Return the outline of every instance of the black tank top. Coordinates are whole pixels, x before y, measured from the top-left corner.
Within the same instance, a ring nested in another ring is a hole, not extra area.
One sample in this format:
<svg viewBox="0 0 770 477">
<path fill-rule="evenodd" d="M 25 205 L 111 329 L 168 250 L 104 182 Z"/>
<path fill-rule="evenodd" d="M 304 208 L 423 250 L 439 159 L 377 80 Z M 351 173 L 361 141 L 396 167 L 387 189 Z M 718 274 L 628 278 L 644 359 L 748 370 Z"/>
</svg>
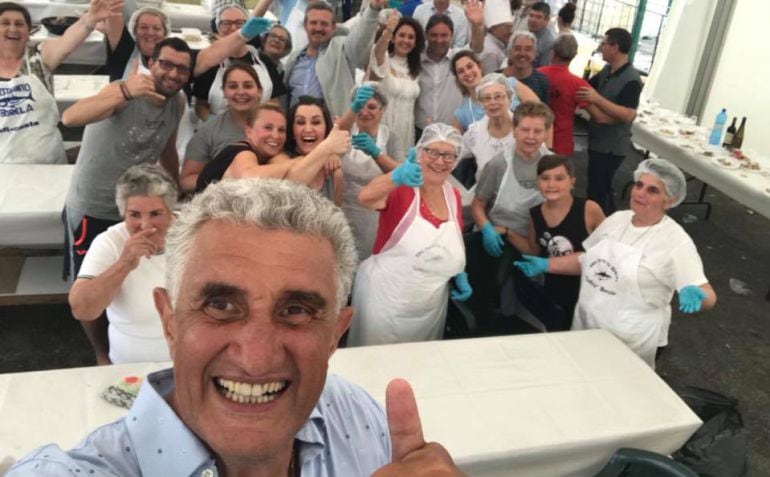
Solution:
<svg viewBox="0 0 770 477">
<path fill-rule="evenodd" d="M 540 256 L 545 257 L 556 257 L 584 251 L 582 243 L 589 235 L 585 221 L 585 199 L 575 197 L 573 203 L 563 221 L 554 227 L 548 226 L 542 213 L 541 205 L 533 207 L 530 212 L 535 232 L 536 239 L 542 250 Z M 564 275 L 546 274 L 545 279 L 545 292 L 567 311 L 568 325 L 570 325 L 577 300 L 579 295 L 580 277 Z"/>
<path fill-rule="evenodd" d="M 263 159 L 256 153 L 248 142 L 244 141 L 240 141 L 229 145 L 224 149 L 211 161 L 206 164 L 198 177 L 196 184 L 196 193 L 203 191 L 210 183 L 220 181 L 237 155 L 241 152 L 247 151 L 252 152 L 258 157 L 258 164 L 263 165 L 269 161 Z"/>
</svg>

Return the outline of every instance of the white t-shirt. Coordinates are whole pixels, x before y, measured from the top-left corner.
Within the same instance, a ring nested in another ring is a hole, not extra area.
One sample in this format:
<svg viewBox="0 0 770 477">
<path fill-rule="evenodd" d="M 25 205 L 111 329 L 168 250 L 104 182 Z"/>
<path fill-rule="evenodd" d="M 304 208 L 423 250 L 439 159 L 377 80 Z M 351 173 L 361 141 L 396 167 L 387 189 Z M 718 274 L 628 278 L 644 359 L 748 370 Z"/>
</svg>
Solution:
<svg viewBox="0 0 770 477">
<path fill-rule="evenodd" d="M 160 318 L 154 306 L 152 292 L 154 288 L 165 286 L 166 255 L 161 253 L 148 258 L 141 257 L 138 267 L 128 274 L 121 287 L 106 310 L 109 322 L 109 356 L 113 363 L 156 361 L 170 361 L 170 356 L 162 330 Z M 94 278 L 103 273 L 118 260 L 126 242 L 130 237 L 124 221 L 109 228 L 94 239 L 85 257 L 77 278 Z"/>
<path fill-rule="evenodd" d="M 461 154 L 461 158 L 466 158 L 471 156 L 475 157 L 477 166 L 476 179 L 478 181 L 485 166 L 490 160 L 505 150 L 513 150 L 514 144 L 514 140 L 512 132 L 501 138 L 494 138 L 489 135 L 489 118 L 485 115 L 483 118 L 471 124 L 463 135 Z M 511 117 L 513 113 L 508 113 Z"/>
<path fill-rule="evenodd" d="M 616 212 L 603 221 L 600 225 L 583 243 L 585 250 L 589 250 L 603 238 L 609 236 L 626 244 L 641 248 L 643 252 L 638 271 L 638 281 L 641 295 L 646 302 L 655 307 L 669 307 L 669 312 L 662 328 L 659 345 L 663 346 L 667 344 L 670 321 L 670 305 L 674 292 L 689 284 L 698 286 L 709 283 L 704 273 L 702 261 L 692 240 L 680 225 L 666 215 L 659 223 L 649 227 L 636 227 L 630 222 L 634 214 L 630 209 Z"/>
</svg>

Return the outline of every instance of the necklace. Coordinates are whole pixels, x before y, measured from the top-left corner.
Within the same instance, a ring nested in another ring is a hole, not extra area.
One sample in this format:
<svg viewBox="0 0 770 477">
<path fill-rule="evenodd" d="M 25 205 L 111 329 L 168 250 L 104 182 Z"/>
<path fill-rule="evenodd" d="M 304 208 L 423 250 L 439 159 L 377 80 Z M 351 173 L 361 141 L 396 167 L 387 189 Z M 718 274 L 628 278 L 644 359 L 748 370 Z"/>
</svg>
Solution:
<svg viewBox="0 0 770 477">
<path fill-rule="evenodd" d="M 657 222 L 649 227 L 635 239 L 630 243 L 626 245 L 633 247 L 637 243 L 643 238 L 663 220 L 661 218 L 661 221 Z M 625 227 L 618 240 L 619 242 L 623 243 L 623 239 L 627 231 L 631 225 L 633 221 L 629 221 L 629 222 Z"/>
</svg>

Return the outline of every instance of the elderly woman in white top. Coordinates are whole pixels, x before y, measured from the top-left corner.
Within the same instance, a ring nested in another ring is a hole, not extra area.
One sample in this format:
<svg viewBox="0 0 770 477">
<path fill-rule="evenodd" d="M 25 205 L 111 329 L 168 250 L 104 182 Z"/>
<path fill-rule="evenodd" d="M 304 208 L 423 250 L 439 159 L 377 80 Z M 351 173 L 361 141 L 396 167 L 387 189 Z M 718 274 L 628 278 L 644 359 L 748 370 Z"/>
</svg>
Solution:
<svg viewBox="0 0 770 477">
<path fill-rule="evenodd" d="M 657 346 L 666 346 L 671 315 L 670 303 L 674 292 L 678 290 L 680 312 L 692 313 L 713 308 L 716 302 L 716 294 L 704 275 L 702 262 L 694 244 L 682 227 L 666 215 L 666 210 L 681 203 L 686 194 L 686 181 L 681 171 L 667 161 L 660 159 L 649 159 L 642 162 L 634 173 L 635 184 L 631 193 L 630 210 L 616 212 L 605 220 L 583 243 L 586 252 L 547 259 L 525 255 L 523 260 L 514 264 L 530 277 L 546 272 L 560 274 L 581 275 L 581 287 L 572 327 L 573 330 L 601 328 L 610 331 L 625 343 L 654 369 Z"/>
<path fill-rule="evenodd" d="M 485 165 L 495 156 L 505 150 L 511 150 L 514 144 L 513 131 L 513 113 L 509 110 L 513 91 L 506 78 L 498 73 L 491 73 L 483 77 L 475 90 L 476 97 L 483 107 L 485 113 L 483 118 L 471 124 L 463 135 L 461 158 L 474 157 L 477 165 L 476 180 L 478 180 Z"/>
<path fill-rule="evenodd" d="M 358 200 L 358 194 L 371 180 L 393 170 L 399 163 L 392 158 L 395 153 L 398 139 L 381 120 L 388 103 L 377 82 L 366 82 L 353 91 L 353 99 L 350 107 L 338 123 L 341 129 L 350 130 L 353 148 L 342 158 L 342 167 L 344 182 L 341 207 L 349 221 L 356 241 L 356 246 L 360 260 L 364 260 L 371 254 L 377 231 L 379 214 L 362 206 Z"/>
<path fill-rule="evenodd" d="M 59 37 L 45 40 L 35 45 L 30 45 L 31 16 L 24 6 L 11 2 L 0 3 L 0 111 L 0 163 L 65 163 L 66 159 L 63 141 L 58 129 L 59 113 L 53 94 L 53 72 L 88 36 L 94 29 L 97 23 L 112 15 L 118 15 L 122 7 L 122 0 L 92 0 L 87 11 Z"/>
<path fill-rule="evenodd" d="M 172 210 L 176 203 L 177 189 L 174 181 L 156 165 L 144 164 L 131 167 L 119 179 L 116 189 L 116 201 L 124 221 L 109 228 L 94 239 L 69 294 L 69 302 L 74 316 L 79 320 L 89 321 L 97 319 L 106 309 L 108 321 L 109 357 L 97 356 L 97 364 L 154 361 L 170 360 L 159 317 L 153 304 L 152 292 L 155 287 L 162 287 L 165 279 L 166 259 L 164 252 L 166 233 L 174 218 Z"/>
</svg>

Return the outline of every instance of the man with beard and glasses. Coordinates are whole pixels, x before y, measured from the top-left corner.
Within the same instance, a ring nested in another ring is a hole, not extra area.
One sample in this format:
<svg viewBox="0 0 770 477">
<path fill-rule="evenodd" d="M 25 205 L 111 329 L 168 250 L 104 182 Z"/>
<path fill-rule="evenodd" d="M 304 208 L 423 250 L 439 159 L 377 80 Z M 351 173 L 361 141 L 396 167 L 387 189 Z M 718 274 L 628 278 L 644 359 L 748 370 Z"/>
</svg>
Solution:
<svg viewBox="0 0 770 477">
<path fill-rule="evenodd" d="M 179 161 L 175 145 L 177 127 L 184 108 L 184 99 L 180 91 L 189 79 L 191 67 L 191 55 L 189 46 L 181 39 L 167 38 L 157 44 L 149 64 L 151 75 L 138 73 L 138 64 L 134 64 L 128 79 L 111 83 L 96 94 L 78 101 L 63 113 L 62 122 L 67 127 L 86 126 L 66 202 L 64 216 L 69 260 L 67 273 L 75 277 L 91 242 L 98 234 L 122 220 L 115 202 L 115 188 L 119 177 L 131 166 L 144 163 L 158 163 L 178 182 Z M 102 318 L 82 325 L 95 351 L 98 364 L 109 364 L 107 345 L 106 320 Z"/>
</svg>

